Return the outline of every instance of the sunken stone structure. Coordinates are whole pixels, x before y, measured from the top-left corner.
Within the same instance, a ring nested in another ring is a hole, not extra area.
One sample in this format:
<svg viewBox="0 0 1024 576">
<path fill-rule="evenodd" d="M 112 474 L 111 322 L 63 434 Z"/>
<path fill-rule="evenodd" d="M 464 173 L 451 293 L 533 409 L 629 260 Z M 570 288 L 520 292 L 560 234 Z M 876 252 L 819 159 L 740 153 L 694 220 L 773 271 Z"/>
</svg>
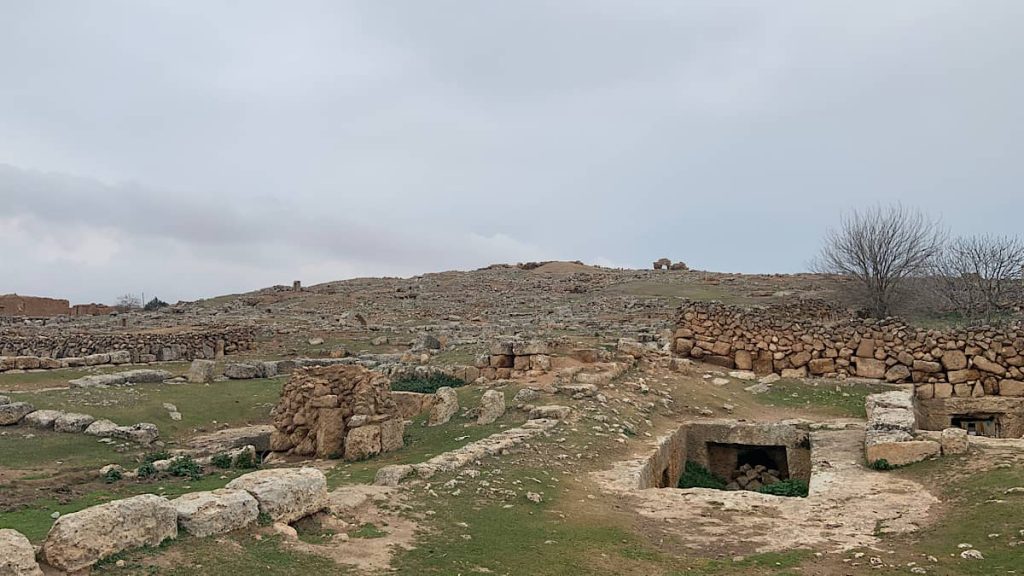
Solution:
<svg viewBox="0 0 1024 576">
<path fill-rule="evenodd" d="M 274 412 L 274 431 L 271 437 L 271 451 L 285 451 L 302 456 L 341 457 L 350 460 L 364 459 L 380 453 L 395 450 L 403 446 L 404 421 L 392 396 L 389 377 L 356 365 L 337 365 L 302 369 L 294 371 L 282 392 L 281 398 Z"/>
</svg>

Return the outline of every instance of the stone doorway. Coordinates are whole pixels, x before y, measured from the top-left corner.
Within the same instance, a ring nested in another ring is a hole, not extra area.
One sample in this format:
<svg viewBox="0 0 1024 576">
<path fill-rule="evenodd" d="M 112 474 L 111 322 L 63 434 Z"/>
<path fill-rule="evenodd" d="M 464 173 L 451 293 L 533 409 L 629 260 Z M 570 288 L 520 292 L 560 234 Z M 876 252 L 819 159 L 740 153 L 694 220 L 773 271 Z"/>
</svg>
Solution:
<svg viewBox="0 0 1024 576">
<path fill-rule="evenodd" d="M 1000 428 L 998 418 L 994 415 L 968 414 L 964 415 L 956 415 L 951 418 L 951 423 L 952 427 L 958 427 L 967 431 L 970 436 L 1000 437 Z"/>
</svg>

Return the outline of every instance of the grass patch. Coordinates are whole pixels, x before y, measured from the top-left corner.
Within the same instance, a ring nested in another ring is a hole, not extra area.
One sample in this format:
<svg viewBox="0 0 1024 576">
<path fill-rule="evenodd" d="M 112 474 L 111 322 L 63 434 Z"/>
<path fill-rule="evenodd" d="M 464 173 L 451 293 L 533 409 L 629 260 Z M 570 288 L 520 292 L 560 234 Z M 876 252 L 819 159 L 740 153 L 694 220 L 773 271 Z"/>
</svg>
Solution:
<svg viewBox="0 0 1024 576">
<path fill-rule="evenodd" d="M 112 445 L 98 442 L 98 438 L 81 434 L 68 434 L 25 428 L 7 431 L 0 438 L 0 466 L 8 470 L 31 470 L 68 472 L 89 469 L 97 469 L 107 464 L 114 463 L 125 465 L 132 462 L 132 455 L 115 451 Z M 51 473 L 45 473 L 42 477 L 49 477 Z"/>
<path fill-rule="evenodd" d="M 367 523 L 349 534 L 351 538 L 362 538 L 367 539 L 380 538 L 386 536 L 387 532 L 383 531 L 373 524 L 371 523 Z"/>
<path fill-rule="evenodd" d="M 936 523 L 905 539 L 910 542 L 887 543 L 898 549 L 912 549 L 915 553 L 935 556 L 939 561 L 929 573 L 985 576 L 995 574 L 1011 574 L 1019 571 L 1024 564 L 1024 535 L 1019 531 L 1024 530 L 1024 494 L 1006 493 L 1008 489 L 1024 486 L 1024 470 L 1019 461 L 1013 462 L 1007 461 L 993 469 L 972 468 L 969 458 L 948 458 L 923 462 L 899 468 L 894 474 L 911 478 L 941 490 L 940 498 L 947 503 L 946 511 Z M 983 562 L 960 559 L 959 543 L 970 543 L 985 556 Z M 943 476 L 960 473 L 964 470 L 971 470 L 971 475 L 951 478 Z"/>
<path fill-rule="evenodd" d="M 857 383 L 845 384 L 835 382 L 782 380 L 775 383 L 768 392 L 752 396 L 757 402 L 772 406 L 817 409 L 839 416 L 862 418 L 866 417 L 864 403 L 866 396 L 882 392 L 891 391 L 892 387 L 876 384 Z"/>
<path fill-rule="evenodd" d="M 86 413 L 98 418 L 105 418 L 124 425 L 140 422 L 151 422 L 159 427 L 162 439 L 180 440 L 192 434 L 195 429 L 208 429 L 221 424 L 236 426 L 248 424 L 269 422 L 269 411 L 279 398 L 282 381 L 273 379 L 229 381 L 207 384 L 142 384 L 126 387 L 71 389 L 32 393 L 14 393 L 11 398 L 31 403 L 38 409 L 53 409 Z M 163 403 L 174 404 L 183 417 L 180 421 L 172 420 Z"/>
<path fill-rule="evenodd" d="M 370 460 L 355 462 L 339 462 L 332 470 L 328 471 L 328 486 L 332 489 L 341 485 L 355 483 L 372 483 L 377 470 L 384 466 L 394 464 L 413 464 L 425 461 L 430 458 L 488 436 L 512 425 L 521 423 L 522 416 L 510 412 L 494 423 L 483 426 L 472 425 L 464 426 L 466 422 L 457 416 L 446 425 L 431 427 L 424 426 L 427 415 L 420 415 L 406 428 L 404 437 L 405 445 L 402 449 L 382 454 Z"/>
<path fill-rule="evenodd" d="M 680 478 L 678 485 L 679 488 L 708 488 L 721 490 L 725 488 L 727 482 L 698 463 L 688 460 L 685 464 L 684 471 Z"/>
<path fill-rule="evenodd" d="M 776 483 L 764 486 L 758 489 L 758 492 L 771 495 L 790 497 L 807 497 L 809 492 L 809 486 L 807 482 L 797 479 L 788 479 Z"/>
<path fill-rule="evenodd" d="M 92 375 L 113 373 L 142 368 L 150 368 L 145 365 L 104 365 L 102 366 L 35 371 L 22 373 L 6 373 L 0 374 L 0 391 L 11 392 L 21 391 L 26 392 L 48 388 L 67 387 L 70 380 Z M 184 373 L 188 368 L 189 364 L 184 362 L 167 362 L 152 366 L 152 368 L 165 370 L 174 374 Z"/>
<path fill-rule="evenodd" d="M 0 526 L 18 530 L 31 540 L 37 542 L 43 539 L 54 522 L 50 515 L 56 511 L 62 515 L 78 511 L 91 506 L 122 498 L 149 493 L 170 497 L 175 497 L 188 492 L 205 491 L 220 488 L 241 473 L 226 473 L 224 478 L 212 475 L 196 480 L 181 478 L 164 477 L 154 482 L 122 480 L 114 484 L 102 484 L 102 479 L 97 479 L 97 485 L 103 487 L 63 501 L 51 496 L 45 497 L 13 510 L 0 512 Z"/>
<path fill-rule="evenodd" d="M 813 551 L 800 549 L 781 552 L 775 552 L 752 555 L 737 561 L 731 560 L 708 560 L 681 572 L 671 572 L 668 576 L 715 576 L 722 575 L 751 574 L 766 575 L 793 574 L 789 570 L 797 567 L 813 556 Z"/>
<path fill-rule="evenodd" d="M 283 545 L 279 537 L 265 537 L 259 540 L 244 536 L 226 539 L 221 535 L 200 539 L 182 538 L 167 546 L 167 552 L 173 555 L 174 563 L 169 566 L 146 561 L 153 554 L 144 550 L 132 551 L 121 556 L 126 565 L 121 569 L 109 562 L 93 570 L 94 574 L 174 576 L 202 576 L 214 574 L 247 574 L 258 573 L 262 576 L 290 576 L 296 574 L 343 575 L 352 573 L 328 559 L 289 550 Z"/>
</svg>

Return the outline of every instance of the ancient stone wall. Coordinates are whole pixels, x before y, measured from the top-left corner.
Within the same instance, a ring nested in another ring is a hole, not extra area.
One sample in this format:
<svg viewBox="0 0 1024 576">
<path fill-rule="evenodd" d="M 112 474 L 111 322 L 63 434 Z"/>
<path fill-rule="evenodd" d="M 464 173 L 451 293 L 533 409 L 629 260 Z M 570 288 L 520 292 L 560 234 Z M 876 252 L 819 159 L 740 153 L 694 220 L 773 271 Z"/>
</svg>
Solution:
<svg viewBox="0 0 1024 576">
<path fill-rule="evenodd" d="M 6 294 L 8 295 L 0 295 L 0 316 L 46 317 L 70 314 L 70 304 L 68 300 Z"/>
<path fill-rule="evenodd" d="M 72 306 L 70 312 L 72 316 L 92 316 L 109 314 L 115 311 L 115 308 L 107 305 L 93 303 L 89 304 L 79 304 Z"/>
<path fill-rule="evenodd" d="M 187 360 L 206 358 L 212 359 L 222 355 L 250 349 L 255 338 L 255 329 L 246 327 L 170 333 L 72 334 L 49 336 L 40 335 L 28 336 L 0 332 L 0 356 L 19 356 L 58 359 L 110 353 L 124 350 L 131 353 L 133 362 Z"/>
<path fill-rule="evenodd" d="M 789 377 L 817 376 L 834 377 L 854 376 L 884 380 L 895 383 L 913 382 L 919 399 L 996 396 L 1024 397 L 1024 327 L 1001 330 L 978 328 L 944 331 L 911 327 L 899 319 L 876 320 L 855 318 L 811 301 L 807 306 L 808 314 L 800 304 L 783 307 L 746 308 L 696 301 L 682 307 L 673 349 L 679 354 L 725 367 L 753 371 L 759 374 L 777 373 Z"/>
</svg>

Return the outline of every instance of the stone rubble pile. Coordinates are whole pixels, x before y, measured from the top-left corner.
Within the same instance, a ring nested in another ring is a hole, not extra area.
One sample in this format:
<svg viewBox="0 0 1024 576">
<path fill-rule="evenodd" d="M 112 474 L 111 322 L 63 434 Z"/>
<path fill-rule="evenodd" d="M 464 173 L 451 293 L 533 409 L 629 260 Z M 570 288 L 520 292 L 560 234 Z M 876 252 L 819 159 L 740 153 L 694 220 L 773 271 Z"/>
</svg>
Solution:
<svg viewBox="0 0 1024 576">
<path fill-rule="evenodd" d="M 360 366 L 341 365 L 297 370 L 293 373 L 284 388 L 273 415 L 275 430 L 271 438 L 271 450 L 316 457 L 343 457 L 350 460 L 359 460 L 384 452 L 395 450 L 403 446 L 404 421 L 391 394 L 389 378 Z"/>
<path fill-rule="evenodd" d="M 781 481 L 779 470 L 769 469 L 762 465 L 751 466 L 750 464 L 744 464 L 731 473 L 725 489 L 730 491 L 743 490 L 756 491 L 763 487 L 777 483 Z"/>
</svg>

